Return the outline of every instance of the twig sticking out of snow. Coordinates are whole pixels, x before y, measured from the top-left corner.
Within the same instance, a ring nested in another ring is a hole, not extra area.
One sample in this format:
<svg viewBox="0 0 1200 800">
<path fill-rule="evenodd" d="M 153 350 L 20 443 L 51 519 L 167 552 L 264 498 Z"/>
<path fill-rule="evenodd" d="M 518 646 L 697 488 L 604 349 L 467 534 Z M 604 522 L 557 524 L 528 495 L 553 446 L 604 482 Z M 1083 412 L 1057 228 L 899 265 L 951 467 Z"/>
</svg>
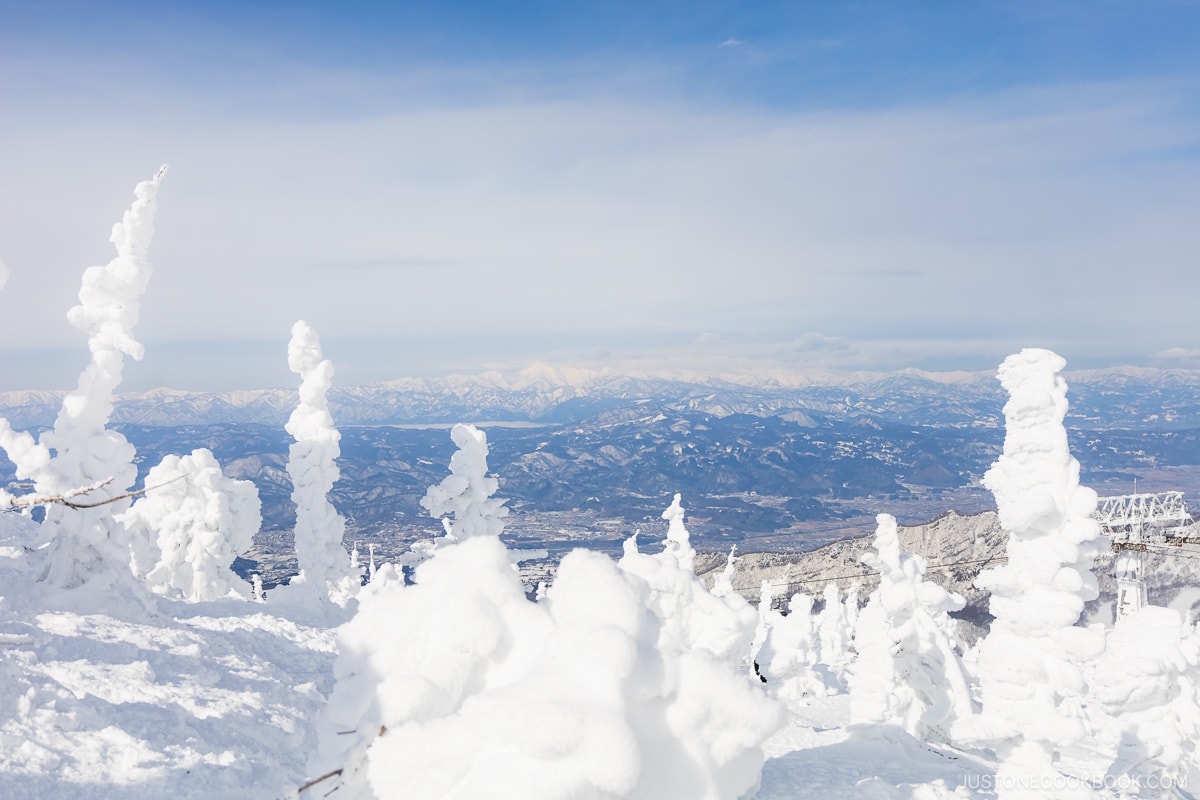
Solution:
<svg viewBox="0 0 1200 800">
<path fill-rule="evenodd" d="M 340 776 L 343 772 L 341 768 L 332 770 L 321 776 L 305 783 L 296 790 L 297 795 L 310 789 L 331 778 Z M 336 788 L 331 791 L 336 791 Z"/>
</svg>

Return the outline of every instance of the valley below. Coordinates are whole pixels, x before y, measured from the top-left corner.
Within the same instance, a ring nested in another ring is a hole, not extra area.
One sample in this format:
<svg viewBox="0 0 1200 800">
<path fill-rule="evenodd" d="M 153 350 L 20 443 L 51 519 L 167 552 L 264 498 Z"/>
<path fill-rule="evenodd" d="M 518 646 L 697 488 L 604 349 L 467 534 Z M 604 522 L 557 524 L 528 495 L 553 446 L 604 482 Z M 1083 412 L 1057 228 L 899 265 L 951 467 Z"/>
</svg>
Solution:
<svg viewBox="0 0 1200 800">
<path fill-rule="evenodd" d="M 490 467 L 510 510 L 503 538 L 514 548 L 546 553 L 525 563 L 530 582 L 547 575 L 565 552 L 579 546 L 618 555 L 623 541 L 638 532 L 642 542 L 658 542 L 665 527 L 660 514 L 679 492 L 696 549 L 711 553 L 797 553 L 871 533 L 877 513 L 892 513 L 903 526 L 921 526 L 951 511 L 970 516 L 996 507 L 981 478 L 1002 451 L 1002 396 L 993 375 L 985 373 L 866 373 L 744 382 L 564 375 L 542 368 L 510 376 L 457 377 L 334 390 L 330 409 L 341 434 L 340 477 L 330 499 L 346 520 L 345 546 L 379 562 L 399 560 L 414 542 L 441 534 L 441 526 L 419 504 L 427 489 L 444 478 L 454 448 L 448 430 L 455 421 L 473 422 L 488 434 Z M 263 525 L 253 548 L 234 564 L 243 577 L 258 572 L 269 588 L 296 572 L 292 535 L 295 513 L 286 466 L 291 438 L 283 428 L 295 395 L 281 390 L 209 395 L 163 391 L 118 398 L 113 425 L 137 448 L 140 479 L 166 455 L 211 449 L 228 476 L 254 482 L 262 502 Z M 1116 369 L 1069 374 L 1071 407 L 1066 423 L 1083 482 L 1103 495 L 1175 490 L 1200 498 L 1200 373 L 1181 371 Z M 52 425 L 62 393 L 26 392 L 0 396 L 8 418 L 36 432 Z"/>
</svg>

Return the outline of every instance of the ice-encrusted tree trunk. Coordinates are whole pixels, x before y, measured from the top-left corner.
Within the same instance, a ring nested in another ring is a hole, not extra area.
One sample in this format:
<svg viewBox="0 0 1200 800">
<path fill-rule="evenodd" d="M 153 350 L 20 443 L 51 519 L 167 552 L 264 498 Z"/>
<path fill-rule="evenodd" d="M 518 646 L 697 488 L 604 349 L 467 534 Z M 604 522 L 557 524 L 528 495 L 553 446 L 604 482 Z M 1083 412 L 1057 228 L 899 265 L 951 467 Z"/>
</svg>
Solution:
<svg viewBox="0 0 1200 800">
<path fill-rule="evenodd" d="M 973 714 L 968 676 L 957 650 L 957 624 L 948 614 L 963 607 L 964 599 L 925 579 L 926 560 L 918 554 L 901 554 L 896 520 L 890 515 L 878 514 L 874 548 L 862 557 L 863 563 L 880 573 L 880 583 L 859 615 L 855 638 L 859 655 L 850 668 L 849 679 L 851 723 L 895 724 L 919 739 L 947 739 L 953 722 Z"/>
<path fill-rule="evenodd" d="M 108 480 L 88 498 L 94 503 L 124 494 L 136 481 L 135 448 L 119 433 L 106 428 L 113 411 L 114 392 L 121 382 L 125 356 L 141 361 L 144 351 L 132 334 L 140 313 L 141 298 L 153 272 L 148 252 L 153 235 L 157 193 L 165 165 L 150 179 L 135 186 L 135 200 L 110 235 L 118 255 L 104 267 L 94 266 L 84 272 L 78 305 L 68 311 L 69 323 L 87 335 L 91 360 L 79 377 L 77 388 L 65 397 L 53 429 L 44 433 L 36 444 L 30 436 L 12 431 L 6 420 L 0 426 L 0 442 L 16 465 L 18 477 L 33 480 L 38 494 L 53 495 Z M 48 508 L 42 531 L 51 543 L 44 580 L 66 588 L 79 586 L 99 575 L 128 576 L 128 545 L 123 527 L 114 518 L 130 505 L 128 498 L 86 509 L 69 509 L 59 504 Z"/>
<path fill-rule="evenodd" d="M 261 505 L 257 489 L 251 481 L 227 479 L 210 451 L 199 448 L 187 456 L 168 455 L 146 475 L 147 493 L 118 519 L 130 532 L 133 572 L 161 593 L 177 592 L 191 601 L 213 600 L 228 596 L 248 598 L 250 586 L 229 569 L 235 558 L 252 546 L 253 538 L 261 526 Z"/>
<path fill-rule="evenodd" d="M 289 449 L 288 473 L 293 483 L 292 499 L 296 507 L 295 545 L 300 572 L 288 585 L 306 588 L 309 593 L 344 607 L 358 590 L 361 578 L 350 569 L 350 557 L 342 545 L 346 522 L 329 501 L 328 495 L 340 475 L 336 461 L 340 454 L 340 433 L 334 425 L 327 399 L 334 370 L 332 362 L 324 358 L 317 333 L 305 321 L 297 321 L 292 329 L 288 350 L 289 368 L 301 377 L 298 403 L 286 424 L 286 430 L 295 440 Z"/>
<path fill-rule="evenodd" d="M 1048 350 L 1028 349 L 1006 358 L 997 375 L 1010 396 L 1004 408 L 1006 432 L 1002 455 L 986 474 L 983 482 L 995 497 L 1001 524 L 1008 535 L 1007 564 L 980 574 L 975 585 L 991 592 L 990 609 L 995 618 L 979 647 L 978 666 L 982 712 L 955 728 L 955 737 L 993 748 L 1000 762 L 996 777 L 1001 798 L 1045 797 L 1045 788 L 1062 782 L 1055 764 L 1057 753 L 1083 738 L 1085 730 L 1080 706 L 1086 689 L 1080 665 L 1103 650 L 1102 632 L 1077 626 L 1085 602 L 1097 597 L 1097 583 L 1090 570 L 1101 530 L 1091 516 L 1097 501 L 1095 492 L 1079 485 L 1079 464 L 1070 454 L 1063 421 L 1068 407 L 1066 384 L 1060 373 L 1066 362 Z M 1088 797 L 1094 794 L 1085 784 L 1072 783 L 1059 797 Z"/>
</svg>

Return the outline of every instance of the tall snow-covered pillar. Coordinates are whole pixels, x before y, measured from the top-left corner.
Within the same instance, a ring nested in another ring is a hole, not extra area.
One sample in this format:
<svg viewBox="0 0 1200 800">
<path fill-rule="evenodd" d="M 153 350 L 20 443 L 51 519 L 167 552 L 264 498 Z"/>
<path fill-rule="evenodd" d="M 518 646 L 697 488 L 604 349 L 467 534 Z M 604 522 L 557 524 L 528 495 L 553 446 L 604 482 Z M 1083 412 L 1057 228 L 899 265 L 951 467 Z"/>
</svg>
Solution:
<svg viewBox="0 0 1200 800">
<path fill-rule="evenodd" d="M 312 593 L 344 606 L 359 588 L 359 579 L 350 569 L 350 557 L 342 545 L 346 522 L 328 500 L 328 494 L 340 475 L 336 460 L 340 454 L 340 433 L 334 425 L 328 406 L 327 394 L 332 382 L 333 363 L 323 357 L 318 335 L 306 322 L 298 321 L 293 327 L 288 352 L 289 368 L 300 376 L 299 401 L 285 427 L 296 441 L 290 446 L 287 470 L 293 482 L 292 498 L 297 510 L 295 545 L 301 575 L 291 581 L 292 585 L 309 587 Z"/>
<path fill-rule="evenodd" d="M 1029 348 L 1004 360 L 997 375 L 1010 397 L 1005 406 L 1006 433 L 1003 453 L 983 479 L 995 497 L 1002 527 L 1008 534 L 1007 565 L 981 573 L 975 584 L 991 592 L 990 611 L 995 617 L 978 658 L 982 713 L 955 727 L 962 739 L 993 748 L 998 756 L 997 787 L 1000 798 L 1091 797 L 1095 794 L 1086 785 L 1065 784 L 1055 765 L 1057 753 L 1085 736 L 1080 704 L 1087 688 L 1079 665 L 1103 650 L 1103 633 L 1076 626 L 1086 601 L 1097 597 L 1097 583 L 1090 570 L 1101 528 L 1091 516 L 1097 501 L 1095 492 L 1079 485 L 1079 464 L 1070 454 L 1063 420 L 1067 410 L 1067 386 L 1060 373 L 1066 361 L 1050 351 Z"/>
<path fill-rule="evenodd" d="M 65 398 L 53 429 L 42 435 L 41 445 L 55 455 L 34 477 L 38 493 L 55 494 L 108 480 L 106 485 L 89 494 L 89 502 L 97 502 L 126 492 L 136 480 L 135 449 L 121 434 L 106 427 L 112 415 L 115 390 L 121 382 L 125 355 L 141 361 L 144 353 L 142 345 L 134 339 L 133 330 L 140 313 L 141 299 L 153 271 L 148 252 L 154 231 L 157 190 L 166 169 L 165 165 L 150 179 L 135 186 L 135 200 L 110 235 L 118 256 L 105 266 L 86 269 L 79 294 L 80 303 L 68 312 L 69 323 L 87 335 L 92 360 L 80 375 L 77 388 Z M 52 545 L 45 579 L 63 587 L 75 587 L 112 568 L 128 574 L 129 553 L 123 527 L 113 518 L 131 504 L 125 499 L 91 509 L 70 509 L 57 505 L 48 508 L 44 526 Z"/>
</svg>

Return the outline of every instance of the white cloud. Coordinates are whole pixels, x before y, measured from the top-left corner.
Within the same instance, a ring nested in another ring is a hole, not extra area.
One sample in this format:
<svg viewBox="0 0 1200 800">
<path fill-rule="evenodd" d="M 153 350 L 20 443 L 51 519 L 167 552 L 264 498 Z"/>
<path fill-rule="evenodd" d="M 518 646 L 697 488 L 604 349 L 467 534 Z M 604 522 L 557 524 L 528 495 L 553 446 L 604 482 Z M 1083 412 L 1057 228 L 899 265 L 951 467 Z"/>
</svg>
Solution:
<svg viewBox="0 0 1200 800">
<path fill-rule="evenodd" d="M 1157 364 L 1164 366 L 1190 367 L 1195 366 L 1200 366 L 1200 348 L 1171 347 L 1154 354 L 1153 359 Z"/>
<path fill-rule="evenodd" d="M 858 352 L 856 347 L 850 342 L 840 337 L 830 336 L 817 333 L 808 333 L 775 349 L 772 355 L 785 362 L 823 363 L 829 359 L 837 359 L 843 363 Z"/>
</svg>

